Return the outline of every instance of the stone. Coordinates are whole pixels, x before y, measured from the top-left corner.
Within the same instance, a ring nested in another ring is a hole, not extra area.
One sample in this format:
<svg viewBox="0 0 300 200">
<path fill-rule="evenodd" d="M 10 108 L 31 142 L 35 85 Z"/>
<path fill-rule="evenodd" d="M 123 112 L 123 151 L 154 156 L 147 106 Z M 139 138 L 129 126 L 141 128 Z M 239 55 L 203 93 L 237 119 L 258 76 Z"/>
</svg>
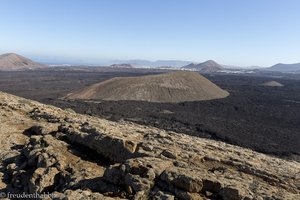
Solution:
<svg viewBox="0 0 300 200">
<path fill-rule="evenodd" d="M 125 173 L 121 168 L 121 166 L 117 165 L 115 166 L 111 166 L 106 169 L 104 173 L 104 179 L 108 182 L 116 185 L 120 185 L 124 184 L 124 181 Z"/>
<path fill-rule="evenodd" d="M 135 168 L 143 168 L 145 172 L 146 171 L 152 169 L 156 177 L 160 176 L 163 171 L 168 168 L 174 165 L 173 164 L 171 161 L 167 160 L 163 160 L 159 158 L 151 157 L 147 156 L 145 157 L 141 157 L 137 158 L 129 159 L 125 162 L 125 164 L 128 169 Z M 152 173 L 151 171 L 150 173 Z"/>
<path fill-rule="evenodd" d="M 17 168 L 16 164 L 14 163 L 10 163 L 12 164 L 8 164 L 7 167 L 6 167 L 8 172 L 11 173 Z"/>
<path fill-rule="evenodd" d="M 38 125 L 34 125 L 36 126 L 33 126 L 27 130 L 25 131 L 32 135 L 44 135 L 48 134 L 43 126 Z"/>
<path fill-rule="evenodd" d="M 221 183 L 216 180 L 210 180 L 205 179 L 202 183 L 203 183 L 203 189 L 201 190 L 210 192 L 215 193 L 219 193 L 222 187 Z"/>
<path fill-rule="evenodd" d="M 176 185 L 176 187 L 187 191 L 193 193 L 197 193 L 201 191 L 203 184 L 202 186 L 202 182 L 198 181 L 195 180 L 190 177 L 183 175 L 179 175 L 178 177 L 174 178 L 172 182 L 175 187 Z"/>
<path fill-rule="evenodd" d="M 151 145 L 146 146 L 148 145 L 144 146 L 143 145 L 143 149 L 146 151 L 151 151 L 155 148 Z"/>
<path fill-rule="evenodd" d="M 174 200 L 175 198 L 173 195 L 164 193 L 165 192 L 160 191 L 154 195 L 153 199 L 156 200 Z"/>
<path fill-rule="evenodd" d="M 219 193 L 219 195 L 223 198 L 221 199 L 228 200 L 237 200 L 241 199 L 241 196 L 239 195 L 239 191 L 236 189 L 228 187 L 226 187 L 222 189 Z"/>
<path fill-rule="evenodd" d="M 174 170 L 170 171 L 166 170 L 161 176 L 160 178 L 170 184 L 182 190 L 193 193 L 197 193 L 201 191 L 203 186 L 202 182 L 196 178 L 194 178 L 192 173 L 188 174 L 189 173 L 181 173 L 181 171 L 178 171 Z"/>
<path fill-rule="evenodd" d="M 177 154 L 176 153 L 169 150 L 165 150 L 162 152 L 162 156 L 163 155 L 168 158 L 175 159 L 177 158 Z"/>
<path fill-rule="evenodd" d="M 65 127 L 61 127 L 61 130 L 65 133 L 67 138 L 71 141 L 85 146 L 90 148 L 94 150 L 101 155 L 106 157 L 110 159 L 111 161 L 116 162 L 121 162 L 132 157 L 136 157 L 135 153 L 137 146 L 136 142 L 124 139 L 122 139 L 108 135 L 89 129 L 88 130 L 88 134 L 77 131 L 71 128 Z M 86 133 L 87 131 L 85 128 L 84 130 Z"/>
<path fill-rule="evenodd" d="M 125 183 L 128 187 L 129 185 L 135 193 L 142 191 L 144 191 L 148 192 L 151 188 L 153 184 L 151 181 L 145 178 L 143 178 L 137 175 L 127 174 L 126 173 L 125 179 Z"/>
<path fill-rule="evenodd" d="M 44 192 L 44 189 L 46 189 L 50 187 L 55 187 L 55 178 L 59 173 L 59 172 L 56 168 L 52 167 L 47 169 L 43 168 L 39 168 L 35 170 L 29 182 L 29 191 L 32 193 L 38 192 L 39 193 Z"/>
</svg>

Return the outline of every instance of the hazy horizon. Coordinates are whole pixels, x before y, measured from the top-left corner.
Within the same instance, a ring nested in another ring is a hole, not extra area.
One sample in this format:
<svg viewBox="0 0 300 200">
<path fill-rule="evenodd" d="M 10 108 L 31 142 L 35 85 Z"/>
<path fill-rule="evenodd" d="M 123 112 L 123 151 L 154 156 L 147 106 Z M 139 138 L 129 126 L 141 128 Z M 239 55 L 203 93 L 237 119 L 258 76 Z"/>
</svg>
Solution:
<svg viewBox="0 0 300 200">
<path fill-rule="evenodd" d="M 14 52 L 39 61 L 44 60 L 59 62 L 76 62 L 90 64 L 99 64 L 114 60 L 179 60 L 197 62 L 203 62 L 210 59 L 214 60 L 221 64 L 237 66 L 257 66 L 268 67 L 278 63 L 299 63 L 300 40 L 298 38 L 300 34 L 300 2 L 295 0 L 279 1 L 268 0 L 240 1 L 236 0 L 222 1 L 160 1 L 156 0 L 147 2 L 134 0 L 124 1 L 119 0 L 101 1 L 60 1 L 56 0 L 50 1 L 36 1 L 32 0 L 24 1 L 11 0 L 1 2 L 2 10 L 0 14 L 0 24 L 2 28 L 0 35 L 0 53 Z"/>
</svg>

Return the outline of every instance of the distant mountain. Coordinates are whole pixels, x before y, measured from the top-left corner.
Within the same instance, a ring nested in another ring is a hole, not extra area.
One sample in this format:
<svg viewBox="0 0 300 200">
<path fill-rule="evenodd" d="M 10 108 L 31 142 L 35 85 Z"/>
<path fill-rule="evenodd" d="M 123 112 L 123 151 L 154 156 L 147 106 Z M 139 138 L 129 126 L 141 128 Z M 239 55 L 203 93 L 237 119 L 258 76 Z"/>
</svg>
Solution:
<svg viewBox="0 0 300 200">
<path fill-rule="evenodd" d="M 129 64 L 112 64 L 114 65 L 110 65 L 109 67 L 114 68 L 133 68 L 133 66 Z"/>
<path fill-rule="evenodd" d="M 118 64 L 126 63 L 131 65 L 134 67 L 160 67 L 167 66 L 177 68 L 179 68 L 190 63 L 190 61 L 172 60 L 159 60 L 155 61 L 141 60 L 116 60 L 111 62 Z"/>
<path fill-rule="evenodd" d="M 281 63 L 277 64 L 271 67 L 270 67 L 266 69 L 274 71 L 287 72 L 291 72 L 300 71 L 300 63 L 290 64 L 286 64 Z"/>
<path fill-rule="evenodd" d="M 186 69 L 191 70 L 203 72 L 215 72 L 220 70 L 224 68 L 219 64 L 216 62 L 212 60 L 208 60 L 208 61 L 201 63 L 191 63 L 187 65 L 182 67 L 182 69 Z"/>
<path fill-rule="evenodd" d="M 9 71 L 17 70 L 34 69 L 43 68 L 47 66 L 33 61 L 29 59 L 14 53 L 8 53 L 6 54 L 0 55 L 0 70 Z"/>
<path fill-rule="evenodd" d="M 261 69 L 264 67 L 258 66 L 254 66 L 256 65 L 250 66 L 244 66 L 230 65 L 223 65 L 221 66 L 225 69 L 234 69 L 232 70 L 236 69 L 251 70 Z"/>
</svg>

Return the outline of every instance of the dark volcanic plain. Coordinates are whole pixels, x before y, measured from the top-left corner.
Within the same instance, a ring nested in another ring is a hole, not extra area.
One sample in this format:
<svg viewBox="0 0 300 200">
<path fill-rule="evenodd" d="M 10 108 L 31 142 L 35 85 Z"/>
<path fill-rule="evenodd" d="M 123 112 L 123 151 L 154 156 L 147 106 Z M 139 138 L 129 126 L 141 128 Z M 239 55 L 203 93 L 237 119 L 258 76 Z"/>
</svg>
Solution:
<svg viewBox="0 0 300 200">
<path fill-rule="evenodd" d="M 265 153 L 271 154 L 300 161 L 300 75 L 278 77 L 245 75 L 226 75 L 222 74 L 204 75 L 210 80 L 230 93 L 229 97 L 222 99 L 198 102 L 172 103 L 157 103 L 130 101 L 100 101 L 102 102 L 71 100 L 66 101 L 59 99 L 71 92 L 113 77 L 136 76 L 150 74 L 162 73 L 163 71 L 157 70 L 111 69 L 104 68 L 99 70 L 85 68 L 81 69 L 71 70 L 64 68 L 57 68 L 48 70 L 8 72 L 0 72 L 0 91 L 6 92 L 63 108 L 70 108 L 78 112 L 106 118 L 114 121 L 123 120 L 132 121 L 137 123 L 150 125 L 191 135 L 215 139 L 253 149 Z M 283 83 L 284 87 L 265 87 L 260 84 L 273 80 Z"/>
</svg>

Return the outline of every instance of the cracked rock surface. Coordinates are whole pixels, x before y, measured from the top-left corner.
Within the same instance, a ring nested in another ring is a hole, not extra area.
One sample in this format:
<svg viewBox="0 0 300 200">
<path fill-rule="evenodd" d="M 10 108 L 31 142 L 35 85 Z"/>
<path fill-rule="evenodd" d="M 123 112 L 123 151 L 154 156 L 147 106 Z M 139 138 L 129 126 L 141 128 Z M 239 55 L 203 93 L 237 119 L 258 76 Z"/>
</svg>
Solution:
<svg viewBox="0 0 300 200">
<path fill-rule="evenodd" d="M 199 138 L 124 121 L 114 122 L 94 117 L 79 114 L 0 92 L 0 134 L 1 138 L 0 155 L 0 192 L 23 193 L 51 193 L 58 199 L 163 199 L 167 200 L 178 199 L 222 199 L 226 200 L 243 199 L 267 199 L 300 199 L 300 164 L 295 161 L 289 161 L 262 154 L 251 150 L 217 141 Z"/>
</svg>

